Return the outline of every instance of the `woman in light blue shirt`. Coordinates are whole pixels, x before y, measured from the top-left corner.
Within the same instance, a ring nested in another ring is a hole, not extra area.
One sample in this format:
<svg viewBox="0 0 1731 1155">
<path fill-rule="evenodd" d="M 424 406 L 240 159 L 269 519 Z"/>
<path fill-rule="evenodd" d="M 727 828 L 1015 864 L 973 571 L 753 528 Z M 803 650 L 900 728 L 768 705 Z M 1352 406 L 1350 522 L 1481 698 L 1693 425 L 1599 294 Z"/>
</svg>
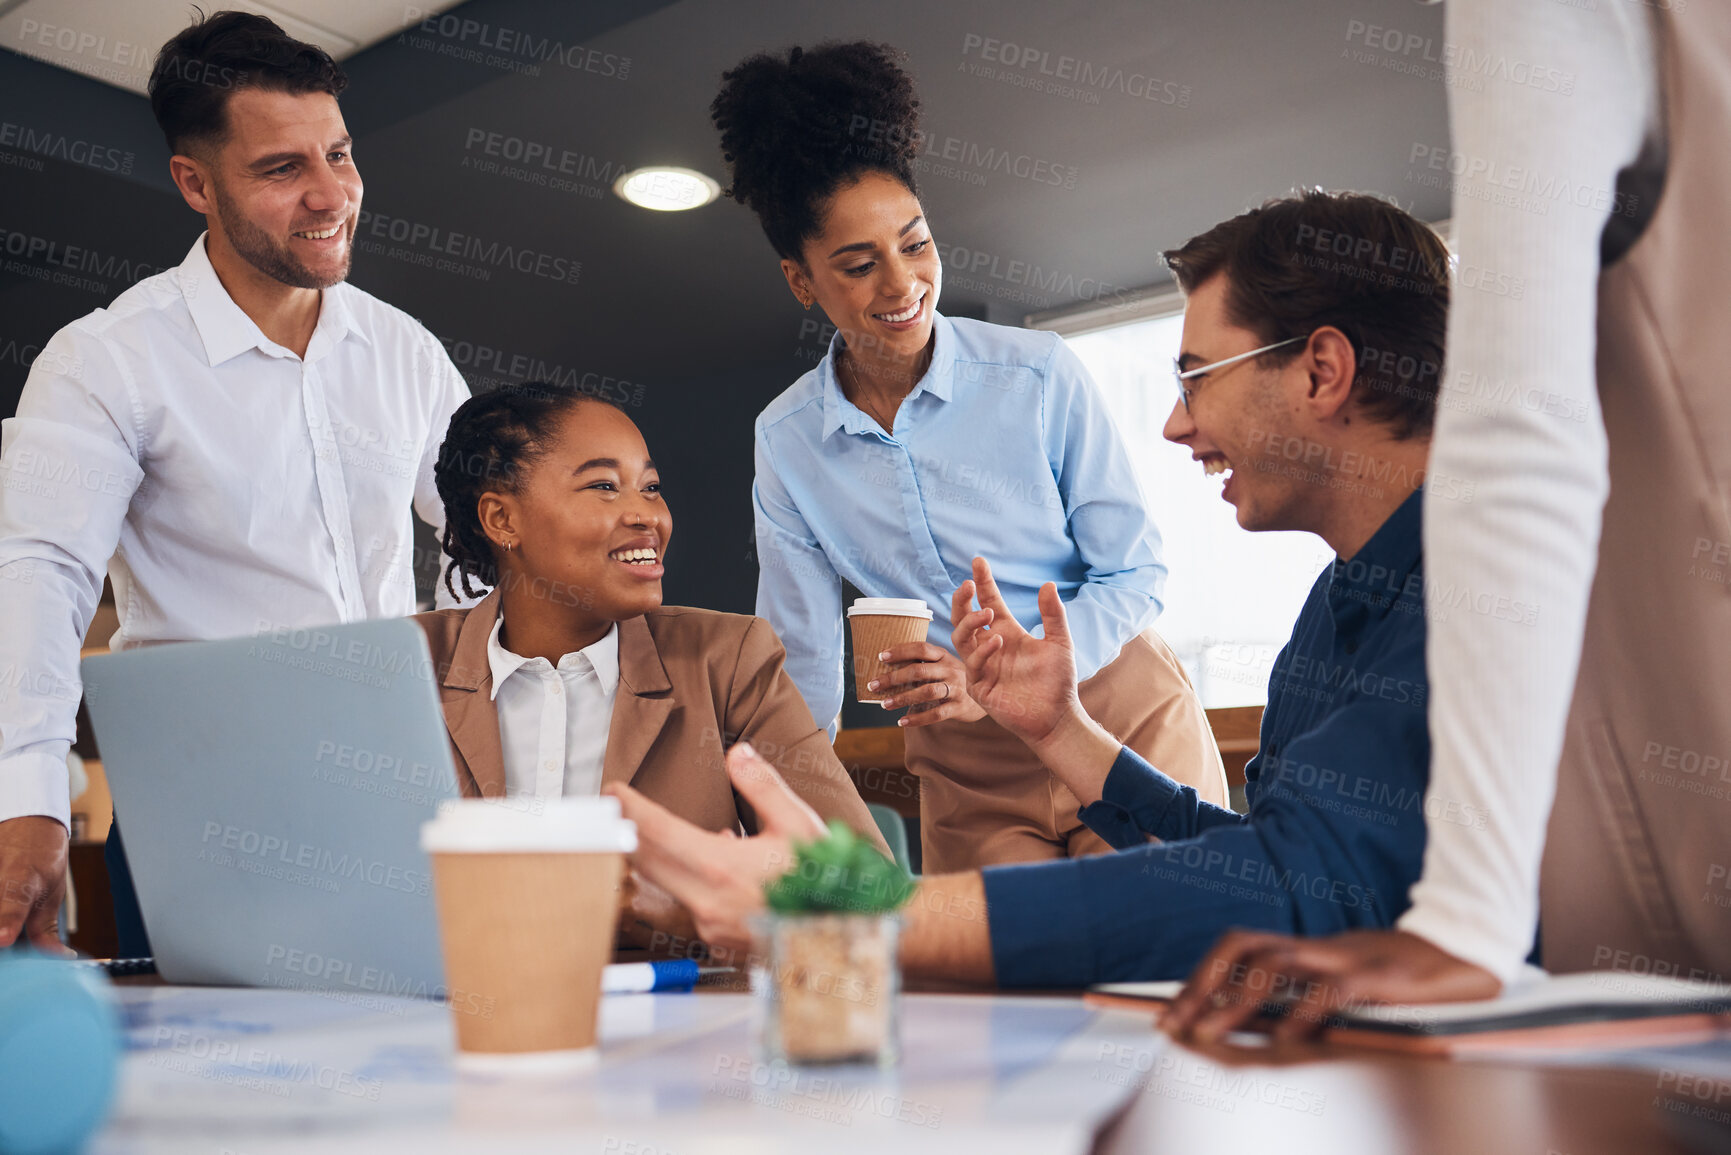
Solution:
<svg viewBox="0 0 1731 1155">
<path fill-rule="evenodd" d="M 806 308 L 818 305 L 837 329 L 826 357 L 765 409 L 756 422 L 754 503 L 760 572 L 757 609 L 783 637 L 790 672 L 820 724 L 834 725 L 844 693 L 842 577 L 870 597 L 916 598 L 935 609 L 928 641 L 895 648 L 887 708 L 913 707 L 904 718 L 908 766 L 921 777 L 922 858 L 928 872 L 1103 851 L 1108 847 L 1078 821 L 1075 800 L 1018 741 L 991 721 L 967 695 L 965 673 L 950 647 L 948 609 L 976 554 L 990 559 L 1007 604 L 1025 627 L 1038 626 L 1037 590 L 1051 580 L 1067 603 L 1084 702 L 1091 714 L 1165 772 L 1224 806 L 1225 776 L 1205 716 L 1182 669 L 1151 629 L 1165 576 L 1159 542 L 1123 445 L 1084 366 L 1056 335 L 939 315 L 941 265 L 911 172 L 919 134 L 912 82 L 884 46 L 855 42 L 749 58 L 727 74 L 712 110 L 731 172 L 730 194 L 757 212 L 791 290 Z"/>
</svg>

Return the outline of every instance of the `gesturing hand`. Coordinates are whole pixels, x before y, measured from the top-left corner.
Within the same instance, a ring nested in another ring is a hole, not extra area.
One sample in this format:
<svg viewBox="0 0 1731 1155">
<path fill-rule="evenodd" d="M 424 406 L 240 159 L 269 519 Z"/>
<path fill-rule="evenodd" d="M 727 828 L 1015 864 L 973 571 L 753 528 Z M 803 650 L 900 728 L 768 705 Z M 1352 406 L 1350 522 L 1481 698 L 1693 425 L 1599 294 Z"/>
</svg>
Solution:
<svg viewBox="0 0 1731 1155">
<path fill-rule="evenodd" d="M 630 856 L 634 869 L 668 892 L 691 912 L 699 939 L 722 950 L 749 953 L 752 941 L 748 920 L 764 908 L 763 884 L 785 872 L 793 863 L 792 841 L 818 840 L 827 832 L 821 819 L 746 742 L 737 743 L 727 752 L 727 769 L 734 788 L 749 803 L 759 819 L 761 833 L 748 838 L 701 830 L 623 783 L 610 783 L 602 791 L 620 799 L 623 814 L 637 825 L 638 849 Z"/>
<path fill-rule="evenodd" d="M 1034 748 L 1054 734 L 1060 724 L 1083 713 L 1078 699 L 1075 660 L 1062 602 L 1053 583 L 1042 585 L 1038 595 L 1044 638 L 1035 637 L 1015 620 L 994 580 L 988 563 L 978 556 L 973 559 L 974 578 L 958 587 L 952 599 L 952 641 L 968 675 L 968 695 L 1001 725 Z M 972 608 L 977 595 L 980 609 Z"/>
</svg>

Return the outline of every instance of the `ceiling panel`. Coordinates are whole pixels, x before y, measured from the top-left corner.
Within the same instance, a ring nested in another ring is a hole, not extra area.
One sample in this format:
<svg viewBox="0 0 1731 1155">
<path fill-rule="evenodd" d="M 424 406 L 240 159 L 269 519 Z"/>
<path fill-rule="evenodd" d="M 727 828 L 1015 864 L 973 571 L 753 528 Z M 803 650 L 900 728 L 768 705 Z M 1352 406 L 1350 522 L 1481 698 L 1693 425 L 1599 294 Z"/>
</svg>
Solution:
<svg viewBox="0 0 1731 1155">
<path fill-rule="evenodd" d="M 156 49 L 188 23 L 191 7 L 185 0 L 24 0 L 18 3 L 0 3 L 0 46 L 144 95 Z M 281 0 L 263 3 L 254 1 L 245 7 L 273 19 L 294 37 L 319 45 L 337 59 L 344 59 L 428 17 L 455 7 L 463 0 L 423 0 L 410 6 L 399 0 Z"/>
</svg>

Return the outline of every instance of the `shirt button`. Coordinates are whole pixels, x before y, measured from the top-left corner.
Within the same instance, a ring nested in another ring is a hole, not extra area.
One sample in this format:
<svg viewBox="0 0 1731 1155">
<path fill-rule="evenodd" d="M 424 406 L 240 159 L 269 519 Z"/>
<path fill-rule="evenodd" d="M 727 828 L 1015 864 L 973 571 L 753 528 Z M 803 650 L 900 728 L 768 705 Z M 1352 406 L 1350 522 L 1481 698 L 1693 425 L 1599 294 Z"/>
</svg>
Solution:
<svg viewBox="0 0 1731 1155">
<path fill-rule="evenodd" d="M 551 690 L 552 694 L 557 695 L 562 694 L 563 690 L 562 685 L 555 681 L 552 685 Z"/>
<path fill-rule="evenodd" d="M 549 771 L 555 769 L 556 765 L 554 761 L 549 759 L 542 762 L 542 769 Z"/>
</svg>

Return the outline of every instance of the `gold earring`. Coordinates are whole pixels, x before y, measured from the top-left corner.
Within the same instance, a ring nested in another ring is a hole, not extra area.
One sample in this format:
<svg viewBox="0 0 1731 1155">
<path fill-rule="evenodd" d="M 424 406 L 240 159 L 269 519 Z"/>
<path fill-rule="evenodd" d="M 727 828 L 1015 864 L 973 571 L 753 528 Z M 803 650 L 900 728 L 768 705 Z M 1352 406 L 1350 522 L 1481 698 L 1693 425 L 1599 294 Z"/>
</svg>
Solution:
<svg viewBox="0 0 1731 1155">
<path fill-rule="evenodd" d="M 512 551 L 513 546 L 513 542 L 508 541 L 503 544 L 504 550 L 508 553 Z"/>
<path fill-rule="evenodd" d="M 806 311 L 810 310 L 812 306 L 812 300 L 808 298 L 802 298 L 802 303 Z"/>
</svg>

